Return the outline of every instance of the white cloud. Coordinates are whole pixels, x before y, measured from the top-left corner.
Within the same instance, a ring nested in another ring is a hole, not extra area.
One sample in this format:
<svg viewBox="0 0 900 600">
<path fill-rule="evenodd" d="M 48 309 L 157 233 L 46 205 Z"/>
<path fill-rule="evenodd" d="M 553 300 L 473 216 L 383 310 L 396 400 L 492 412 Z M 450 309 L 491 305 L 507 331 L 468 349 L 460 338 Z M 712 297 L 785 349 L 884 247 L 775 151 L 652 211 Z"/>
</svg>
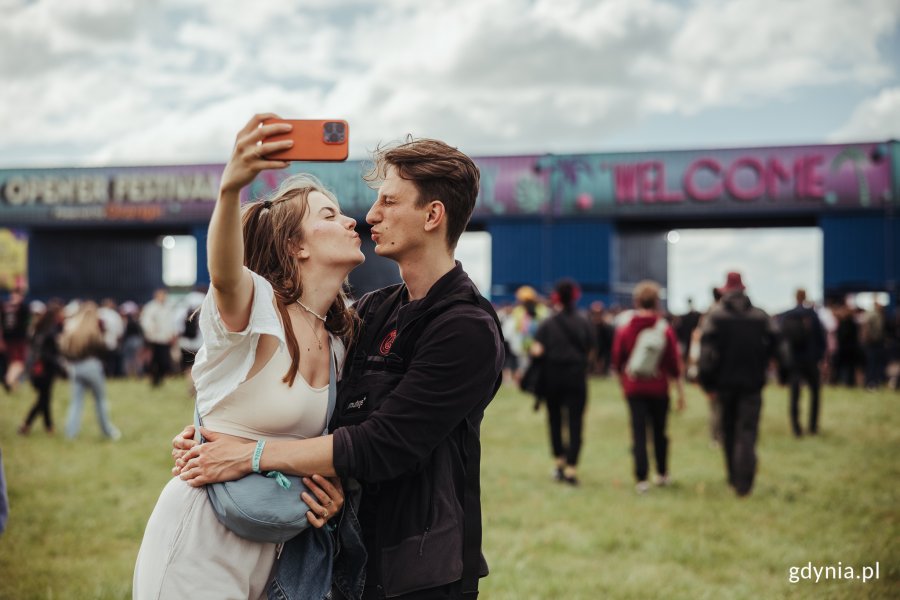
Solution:
<svg viewBox="0 0 900 600">
<path fill-rule="evenodd" d="M 677 314 L 687 311 L 687 297 L 693 297 L 695 306 L 702 311 L 711 302 L 711 290 L 724 284 L 727 271 L 737 271 L 741 273 L 749 295 L 754 304 L 773 314 L 791 308 L 794 291 L 799 287 L 804 287 L 812 300 L 821 301 L 823 292 L 822 233 L 818 228 L 794 229 L 756 229 L 682 230 L 678 244 L 669 244 L 668 301 L 669 310 Z"/>
<path fill-rule="evenodd" d="M 662 0 L 491 0 L 436 4 L 402 0 L 246 4 L 237 0 L 85 1 L 43 0 L 8 4 L 0 28 L 0 120 L 5 131 L 0 143 L 0 164 L 115 164 L 225 161 L 234 134 L 252 113 L 270 109 L 289 117 L 343 117 L 351 121 L 351 155 L 361 157 L 378 143 L 411 133 L 443 138 L 474 154 L 590 151 L 612 134 L 621 134 L 649 117 L 691 115 L 705 110 L 750 106 L 785 98 L 807 88 L 892 86 L 898 78 L 879 42 L 896 32 L 900 7 L 890 0 L 848 3 L 835 0 L 697 1 L 689 4 Z"/>
<path fill-rule="evenodd" d="M 853 112 L 845 124 L 828 136 L 829 141 L 834 142 L 858 141 L 863 140 L 868 141 L 890 139 L 900 139 L 900 86 L 881 90 L 876 96 L 864 100 Z"/>
</svg>

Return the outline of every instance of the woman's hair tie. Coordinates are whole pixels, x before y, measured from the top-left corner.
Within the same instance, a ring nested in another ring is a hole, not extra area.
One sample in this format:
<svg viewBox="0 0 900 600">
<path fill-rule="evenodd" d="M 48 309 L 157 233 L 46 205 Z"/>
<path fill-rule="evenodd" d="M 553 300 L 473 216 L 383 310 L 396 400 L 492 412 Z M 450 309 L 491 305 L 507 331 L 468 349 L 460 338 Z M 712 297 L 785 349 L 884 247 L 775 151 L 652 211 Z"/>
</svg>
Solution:
<svg viewBox="0 0 900 600">
<path fill-rule="evenodd" d="M 272 205 L 272 201 L 270 200 L 265 200 L 263 203 L 263 209 L 270 209 Z"/>
</svg>

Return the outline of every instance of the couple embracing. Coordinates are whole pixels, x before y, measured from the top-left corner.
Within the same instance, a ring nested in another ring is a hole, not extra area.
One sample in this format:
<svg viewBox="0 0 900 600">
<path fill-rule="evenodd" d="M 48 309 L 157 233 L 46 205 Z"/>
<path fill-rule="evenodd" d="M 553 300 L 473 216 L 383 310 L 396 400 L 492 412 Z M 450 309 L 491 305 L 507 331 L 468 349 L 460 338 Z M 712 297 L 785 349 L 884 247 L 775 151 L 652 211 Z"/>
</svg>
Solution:
<svg viewBox="0 0 900 600">
<path fill-rule="evenodd" d="M 484 411 L 498 389 L 504 354 L 496 316 L 454 257 L 454 249 L 472 213 L 479 188 L 479 171 L 469 157 L 440 141 L 419 139 L 378 151 L 368 180 L 378 188 L 377 200 L 367 214 L 376 253 L 398 262 L 403 283 L 367 294 L 351 307 L 342 290 L 348 273 L 364 261 L 354 219 L 342 214 L 336 197 L 311 176 L 290 176 L 270 198 L 240 207 L 239 194 L 262 170 L 284 168 L 289 163 L 265 158 L 289 147 L 291 141 L 265 141 L 290 129 L 290 124 L 262 124 L 273 115 L 256 115 L 238 134 L 209 226 L 208 257 L 211 286 L 199 316 L 205 342 L 192 370 L 205 443 L 196 444 L 192 425 L 173 440 L 176 467 L 148 522 L 134 574 L 134 598 L 171 598 L 187 593 L 204 598 L 474 598 L 487 566 L 481 554 L 480 465 L 479 430 Z M 203 486 L 238 479 L 254 471 L 302 476 L 310 530 L 280 545 L 241 538 L 219 522 Z M 333 356 L 339 372 L 333 418 L 327 420 Z"/>
</svg>

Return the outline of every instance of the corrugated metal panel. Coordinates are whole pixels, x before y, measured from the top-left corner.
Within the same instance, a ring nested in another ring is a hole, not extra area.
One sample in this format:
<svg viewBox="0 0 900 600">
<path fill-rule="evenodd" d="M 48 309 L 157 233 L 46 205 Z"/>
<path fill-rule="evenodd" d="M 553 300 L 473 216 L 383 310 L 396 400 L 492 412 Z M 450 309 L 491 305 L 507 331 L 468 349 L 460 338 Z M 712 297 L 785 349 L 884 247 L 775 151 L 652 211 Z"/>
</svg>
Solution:
<svg viewBox="0 0 900 600">
<path fill-rule="evenodd" d="M 895 220 L 890 221 L 880 216 L 843 216 L 822 218 L 820 224 L 823 234 L 823 282 L 826 293 L 838 291 L 867 290 L 884 290 L 890 278 L 896 280 L 896 251 L 895 244 L 897 225 Z M 887 272 L 890 264 L 893 268 L 893 277 Z"/>
<path fill-rule="evenodd" d="M 668 248 L 665 237 L 666 231 L 628 231 L 617 233 L 613 244 L 614 284 L 613 294 L 615 302 L 627 306 L 632 305 L 631 294 L 635 285 L 642 280 L 649 279 L 657 282 L 663 289 L 667 288 L 668 264 L 667 256 Z"/>
<path fill-rule="evenodd" d="M 522 285 L 530 285 L 547 295 L 557 280 L 563 277 L 572 277 L 583 287 L 582 307 L 594 300 L 608 301 L 610 285 L 610 242 L 614 229 L 609 221 L 593 220 L 585 222 L 547 221 L 528 220 L 513 222 L 489 222 L 488 230 L 492 237 L 492 299 L 500 303 L 512 301 L 515 290 Z"/>
<path fill-rule="evenodd" d="M 607 291 L 610 280 L 610 243 L 614 227 L 608 222 L 598 221 L 556 223 L 552 231 L 551 276 L 554 280 L 563 277 L 570 277 L 580 282 L 586 290 L 602 285 Z"/>
<path fill-rule="evenodd" d="M 526 284 L 539 288 L 544 280 L 543 251 L 545 244 L 545 228 L 542 223 L 533 221 L 491 223 L 488 228 L 492 241 L 492 275 L 493 287 L 492 296 L 507 294 L 506 286 L 517 286 Z"/>
<path fill-rule="evenodd" d="M 57 297 L 67 300 L 73 298 L 98 299 L 111 297 L 119 302 L 131 300 L 141 303 L 150 300 L 154 289 L 162 286 L 162 249 L 157 243 L 157 234 L 153 232 L 134 231 L 114 232 L 109 230 L 82 232 L 53 230 L 32 232 L 29 241 L 29 296 L 37 298 Z"/>
</svg>

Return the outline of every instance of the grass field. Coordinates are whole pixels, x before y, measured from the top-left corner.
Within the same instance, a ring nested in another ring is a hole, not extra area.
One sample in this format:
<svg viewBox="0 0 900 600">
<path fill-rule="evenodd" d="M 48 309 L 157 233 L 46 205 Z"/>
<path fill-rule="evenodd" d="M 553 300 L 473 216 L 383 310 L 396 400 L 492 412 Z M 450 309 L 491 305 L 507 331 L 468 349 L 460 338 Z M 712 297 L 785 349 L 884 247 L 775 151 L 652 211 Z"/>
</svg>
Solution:
<svg viewBox="0 0 900 600">
<path fill-rule="evenodd" d="M 633 491 L 626 408 L 612 381 L 594 380 L 591 393 L 581 471 L 582 486 L 575 489 L 551 482 L 545 416 L 532 412 L 529 399 L 505 388 L 490 407 L 483 428 L 484 458 L 482 476 L 485 522 L 485 553 L 493 572 L 481 585 L 483 599 L 625 598 L 900 598 L 900 412 L 900 394 L 825 389 L 821 436 L 797 440 L 789 435 L 785 391 L 773 386 L 767 390 L 759 445 L 760 467 L 753 496 L 738 500 L 725 484 L 721 453 L 707 446 L 706 403 L 694 388 L 689 391 L 687 412 L 670 418 L 671 470 L 676 485 L 638 496 Z M 147 517 L 169 475 L 171 438 L 193 415 L 185 381 L 176 378 L 155 391 L 145 382 L 111 381 L 111 417 L 124 434 L 115 444 L 101 439 L 92 408 L 88 405 L 80 438 L 74 441 L 45 436 L 39 424 L 28 438 L 14 433 L 33 399 L 25 386 L 12 395 L 0 395 L 0 441 L 9 489 L 11 513 L 7 531 L 0 539 L 0 599 L 130 598 L 132 568 Z M 789 582 L 790 567 L 817 566 L 852 567 L 856 574 L 878 562 L 879 580 L 865 583 L 855 579 Z M 54 409 L 58 430 L 63 429 L 69 386 L 58 384 Z M 185 597 L 203 597 L 202 590 L 185 590 Z"/>
</svg>

